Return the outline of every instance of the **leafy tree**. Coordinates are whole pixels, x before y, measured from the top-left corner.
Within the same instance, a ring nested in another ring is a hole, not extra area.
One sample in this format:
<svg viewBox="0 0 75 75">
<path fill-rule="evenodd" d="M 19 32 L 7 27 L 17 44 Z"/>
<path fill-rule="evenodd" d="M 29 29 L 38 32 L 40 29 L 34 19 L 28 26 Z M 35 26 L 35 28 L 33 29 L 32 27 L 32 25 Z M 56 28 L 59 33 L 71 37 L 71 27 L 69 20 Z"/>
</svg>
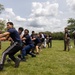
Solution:
<svg viewBox="0 0 75 75">
<path fill-rule="evenodd" d="M 71 18 L 69 18 L 68 23 L 69 25 L 66 27 L 70 30 L 71 30 L 72 33 L 75 29 L 75 19 Z"/>
<path fill-rule="evenodd" d="M 0 21 L 0 31 L 4 31 L 5 29 L 5 21 L 1 20 Z M 4 9 L 4 7 L 1 3 L 0 6 L 0 15 Z"/>
<path fill-rule="evenodd" d="M 5 19 L 4 21 L 0 20 L 0 30 L 4 32 L 5 30 Z"/>
<path fill-rule="evenodd" d="M 4 9 L 4 7 L 1 3 L 0 6 L 0 15 L 1 13 Z"/>
</svg>

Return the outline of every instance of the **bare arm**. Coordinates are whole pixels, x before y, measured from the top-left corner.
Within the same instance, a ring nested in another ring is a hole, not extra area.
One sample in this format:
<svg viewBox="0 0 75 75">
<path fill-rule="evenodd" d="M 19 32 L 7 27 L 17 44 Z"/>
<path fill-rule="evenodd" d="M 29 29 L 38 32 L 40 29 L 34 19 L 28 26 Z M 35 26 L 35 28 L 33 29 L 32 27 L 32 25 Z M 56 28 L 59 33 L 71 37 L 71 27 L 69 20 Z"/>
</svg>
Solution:
<svg viewBox="0 0 75 75">
<path fill-rule="evenodd" d="M 6 37 L 2 37 L 4 38 L 0 38 L 0 41 L 5 41 L 6 39 Z"/>
<path fill-rule="evenodd" d="M 30 40 L 32 40 L 33 41 L 37 39 L 35 38 L 34 38 Z"/>
<path fill-rule="evenodd" d="M 23 40 L 23 41 L 27 39 L 25 37 L 21 39 Z"/>
<path fill-rule="evenodd" d="M 9 36 L 8 35 L 5 37 L 0 38 L 0 41 L 4 41 L 8 40 Z"/>
<path fill-rule="evenodd" d="M 0 34 L 0 38 L 5 37 L 11 34 L 8 32 L 4 32 L 6 33 Z"/>
</svg>

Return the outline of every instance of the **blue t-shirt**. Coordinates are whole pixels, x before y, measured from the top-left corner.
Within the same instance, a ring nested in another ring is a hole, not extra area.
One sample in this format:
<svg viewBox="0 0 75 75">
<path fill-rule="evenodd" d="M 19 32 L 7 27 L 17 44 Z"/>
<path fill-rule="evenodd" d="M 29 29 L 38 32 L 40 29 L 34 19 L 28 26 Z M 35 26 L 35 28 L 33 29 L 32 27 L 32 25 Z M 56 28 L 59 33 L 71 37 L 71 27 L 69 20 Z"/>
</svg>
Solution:
<svg viewBox="0 0 75 75">
<path fill-rule="evenodd" d="M 41 42 L 40 38 L 36 37 L 35 42 L 36 44 L 41 43 Z"/>
<path fill-rule="evenodd" d="M 41 43 L 41 42 L 40 38 L 35 35 L 31 35 L 32 38 L 35 38 L 35 40 L 33 40 L 34 44 L 36 44 Z"/>
<path fill-rule="evenodd" d="M 19 34 L 16 29 L 13 28 L 9 29 L 6 31 L 10 33 L 10 37 L 12 38 L 14 42 L 19 42 L 20 44 L 21 40 Z"/>
<path fill-rule="evenodd" d="M 28 35 L 30 34 L 22 36 L 26 38 L 25 42 L 27 44 L 25 45 L 33 44 L 33 43 L 30 36 Z"/>
</svg>

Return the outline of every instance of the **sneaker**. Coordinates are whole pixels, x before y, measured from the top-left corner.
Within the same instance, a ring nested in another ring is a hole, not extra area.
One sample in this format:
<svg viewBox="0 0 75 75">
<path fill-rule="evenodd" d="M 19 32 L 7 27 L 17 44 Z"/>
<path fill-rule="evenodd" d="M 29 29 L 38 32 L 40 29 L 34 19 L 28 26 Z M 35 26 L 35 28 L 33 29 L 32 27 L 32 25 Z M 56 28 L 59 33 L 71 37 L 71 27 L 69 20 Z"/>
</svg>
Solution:
<svg viewBox="0 0 75 75">
<path fill-rule="evenodd" d="M 16 59 L 15 64 L 15 68 L 18 68 L 20 63 L 20 60 L 18 59 Z"/>
<path fill-rule="evenodd" d="M 0 71 L 4 70 L 3 69 L 3 64 L 0 64 Z"/>
<path fill-rule="evenodd" d="M 33 53 L 32 57 L 36 57 L 35 53 L 34 55 Z"/>
<path fill-rule="evenodd" d="M 21 61 L 26 62 L 26 58 L 21 58 Z"/>
</svg>

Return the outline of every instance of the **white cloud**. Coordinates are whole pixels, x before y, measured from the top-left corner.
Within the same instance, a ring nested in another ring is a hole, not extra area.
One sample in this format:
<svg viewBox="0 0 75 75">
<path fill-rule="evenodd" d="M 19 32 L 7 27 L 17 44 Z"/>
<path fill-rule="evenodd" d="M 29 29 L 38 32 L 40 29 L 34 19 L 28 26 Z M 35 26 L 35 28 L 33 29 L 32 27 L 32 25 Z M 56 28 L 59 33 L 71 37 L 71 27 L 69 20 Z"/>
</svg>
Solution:
<svg viewBox="0 0 75 75">
<path fill-rule="evenodd" d="M 19 17 L 21 16 L 16 16 L 15 20 L 17 21 L 24 22 L 27 20 L 24 18 Z"/>
<path fill-rule="evenodd" d="M 18 16 L 14 13 L 12 8 L 5 8 L 5 10 L 0 16 L 0 20 L 6 20 L 6 22 L 11 21 L 14 23 L 16 28 L 18 28 L 20 26 L 24 26 L 24 21 L 25 23 L 26 19 L 19 16 Z M 18 25 L 18 26 L 17 27 L 17 25 Z"/>
<path fill-rule="evenodd" d="M 28 18 L 28 22 L 31 24 L 29 26 L 36 28 L 35 29 L 39 28 L 37 29 L 43 29 L 43 31 L 53 31 L 51 32 L 56 31 L 60 31 L 58 30 L 62 31 L 62 27 L 64 27 L 60 25 L 62 25 L 62 21 L 58 18 L 56 17 L 60 15 L 58 14 L 63 14 L 63 12 L 58 10 L 59 4 L 57 3 L 52 3 L 52 4 L 49 2 L 41 2 L 43 3 L 37 2 L 33 2 L 32 5 L 33 9 L 32 7 L 32 12 L 29 19 Z"/>
<path fill-rule="evenodd" d="M 54 18 L 42 17 L 34 17 L 36 18 L 31 18 L 27 20 L 29 21 L 31 26 L 41 28 L 39 27 L 43 27 L 50 26 L 48 27 L 60 26 L 61 22 L 59 19 Z"/>
<path fill-rule="evenodd" d="M 33 2 L 32 5 L 33 9 L 32 10 L 32 14 L 30 15 L 35 16 L 57 16 L 58 12 L 58 9 L 59 5 L 60 4 L 56 3 L 51 4 L 51 3 L 47 1 L 48 2 L 41 2 L 43 3 L 37 2 Z"/>
<path fill-rule="evenodd" d="M 74 11 L 75 11 L 75 0 L 66 0 L 67 4 L 70 8 L 71 9 Z"/>
<path fill-rule="evenodd" d="M 15 13 L 14 13 L 12 8 L 5 8 L 5 12 L 6 12 L 10 15 L 16 16 L 15 15 Z"/>
<path fill-rule="evenodd" d="M 16 28 L 20 27 L 21 26 L 26 29 L 26 28 L 30 30 L 31 32 L 33 30 L 37 32 L 44 31 L 52 31 L 50 32 L 57 31 L 63 31 L 63 29 L 66 25 L 66 20 L 62 20 L 64 19 L 62 18 L 64 14 L 64 12 L 60 11 L 59 8 L 59 4 L 57 3 L 51 3 L 48 1 L 46 2 L 32 2 L 32 7 L 31 14 L 28 16 L 27 14 L 28 18 L 29 19 L 23 18 L 22 17 L 15 14 L 12 8 L 5 8 L 5 12 L 0 15 L 0 18 L 4 18 L 3 19 L 8 21 L 9 20 L 10 20 L 14 23 Z"/>
</svg>

